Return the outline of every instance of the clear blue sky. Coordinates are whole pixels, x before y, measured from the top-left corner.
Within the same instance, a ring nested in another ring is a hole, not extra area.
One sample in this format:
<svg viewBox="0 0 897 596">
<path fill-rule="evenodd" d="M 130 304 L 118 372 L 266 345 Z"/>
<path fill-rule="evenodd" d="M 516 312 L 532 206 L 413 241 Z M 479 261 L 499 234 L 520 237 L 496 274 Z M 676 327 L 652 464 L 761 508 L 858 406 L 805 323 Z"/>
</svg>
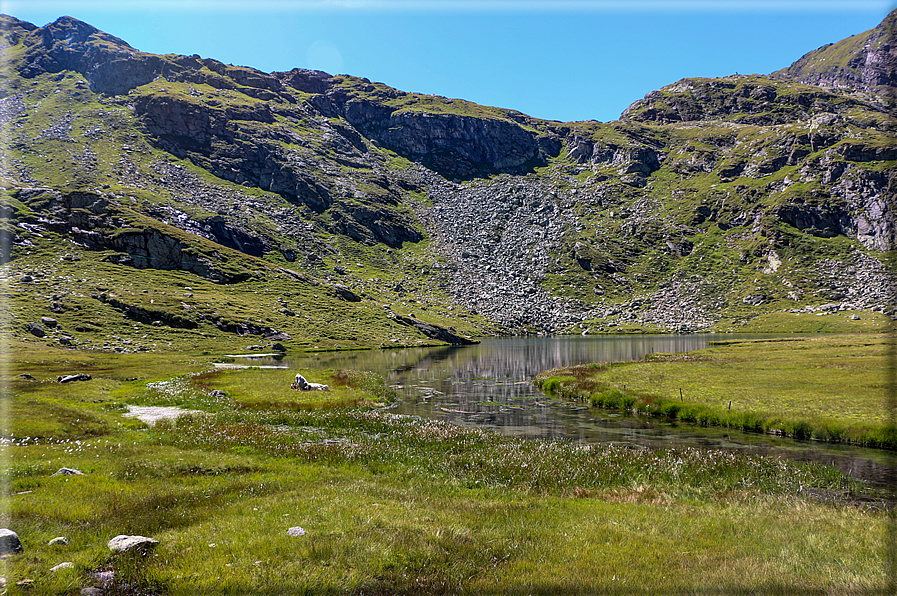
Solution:
<svg viewBox="0 0 897 596">
<path fill-rule="evenodd" d="M 516 110 L 542 118 L 566 121 L 592 119 L 614 121 L 627 106 L 650 91 L 685 77 L 771 72 L 787 66 L 808 51 L 875 27 L 897 4 L 890 0 L 220 0 L 0 0 L 0 12 L 43 26 L 64 14 L 79 18 L 150 53 L 196 54 L 269 72 L 301 67 L 366 77 L 405 91 L 437 94 Z"/>
</svg>

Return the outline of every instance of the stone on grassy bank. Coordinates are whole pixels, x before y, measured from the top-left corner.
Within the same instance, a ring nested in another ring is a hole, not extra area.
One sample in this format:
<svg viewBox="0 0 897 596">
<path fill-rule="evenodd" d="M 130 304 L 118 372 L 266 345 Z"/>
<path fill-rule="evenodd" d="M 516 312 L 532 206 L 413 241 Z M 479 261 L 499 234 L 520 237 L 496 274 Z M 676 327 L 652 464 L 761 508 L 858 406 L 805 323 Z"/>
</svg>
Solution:
<svg viewBox="0 0 897 596">
<path fill-rule="evenodd" d="M 160 541 L 148 537 L 137 535 L 119 535 L 109 540 L 108 545 L 109 549 L 118 553 L 135 553 L 143 555 L 149 554 Z"/>
<path fill-rule="evenodd" d="M 2 528 L 0 531 L 0 556 L 23 552 L 24 548 L 16 532 L 6 528 Z"/>
<path fill-rule="evenodd" d="M 66 383 L 74 381 L 84 381 L 91 380 L 91 375 L 84 373 L 75 373 L 77 374 L 66 375 L 57 377 L 57 382 L 62 383 Z"/>
<path fill-rule="evenodd" d="M 53 474 L 53 476 L 60 476 L 81 475 L 85 474 L 81 471 L 73 468 L 63 467 Z"/>
</svg>

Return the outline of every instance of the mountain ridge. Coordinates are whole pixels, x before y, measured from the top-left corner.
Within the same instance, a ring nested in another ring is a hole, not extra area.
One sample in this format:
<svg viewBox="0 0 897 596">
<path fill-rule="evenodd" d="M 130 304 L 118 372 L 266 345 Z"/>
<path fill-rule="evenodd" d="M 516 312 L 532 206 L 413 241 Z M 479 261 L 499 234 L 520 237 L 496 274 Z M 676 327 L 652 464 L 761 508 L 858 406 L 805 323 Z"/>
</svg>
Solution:
<svg viewBox="0 0 897 596">
<path fill-rule="evenodd" d="M 794 72 L 681 80 L 636 100 L 617 121 L 562 123 L 455 99 L 405 92 L 359 77 L 304 70 L 268 73 L 193 56 L 147 54 L 70 16 L 43 27 L 0 16 L 7 76 L 0 108 L 10 158 L 3 168 L 5 229 L 12 239 L 10 276 L 41 268 L 31 249 L 49 255 L 74 246 L 82 260 L 105 262 L 120 291 L 128 276 L 183 271 L 238 293 L 271 275 L 326 290 L 343 318 L 367 320 L 378 331 L 362 341 L 349 330 L 334 338 L 335 345 L 408 344 L 449 336 L 423 328 L 460 329 L 469 336 L 498 333 L 728 330 L 759 320 L 797 319 L 829 303 L 848 313 L 888 310 L 891 273 L 881 253 L 893 246 L 894 127 L 892 93 L 857 83 L 834 88 L 802 83 L 816 63 L 804 57 Z M 314 333 L 300 327 L 295 312 L 317 312 L 310 303 L 283 305 L 283 295 L 237 310 L 222 292 L 207 315 L 197 316 L 198 305 L 171 306 L 213 335 L 224 329 L 270 329 L 314 341 Z M 228 318 L 228 308 L 257 320 L 263 312 L 280 313 L 265 325 Z M 18 309 L 19 317 L 36 319 L 46 298 Z M 865 74 L 851 81 L 882 81 Z M 30 336 L 13 324 L 17 338 Z"/>
<path fill-rule="evenodd" d="M 773 77 L 787 78 L 798 82 L 826 87 L 853 89 L 886 96 L 893 101 L 895 88 L 897 84 L 897 47 L 895 43 L 895 26 L 897 22 L 897 11 L 891 11 L 879 25 L 868 31 L 822 47 L 806 54 L 789 66 L 772 74 Z"/>
</svg>

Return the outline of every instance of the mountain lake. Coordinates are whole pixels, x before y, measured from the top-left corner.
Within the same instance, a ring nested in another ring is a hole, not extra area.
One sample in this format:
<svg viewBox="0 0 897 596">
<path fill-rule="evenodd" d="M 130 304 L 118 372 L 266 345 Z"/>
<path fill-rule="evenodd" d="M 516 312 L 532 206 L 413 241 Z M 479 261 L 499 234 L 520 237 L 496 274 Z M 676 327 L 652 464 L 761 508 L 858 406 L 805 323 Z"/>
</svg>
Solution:
<svg viewBox="0 0 897 596">
<path fill-rule="evenodd" d="M 399 399 L 388 407 L 393 413 L 445 421 L 456 425 L 486 427 L 504 435 L 592 444 L 612 443 L 641 448 L 695 448 L 732 450 L 835 465 L 845 473 L 876 485 L 884 485 L 889 467 L 890 453 L 881 450 L 745 432 L 590 407 L 587 403 L 550 398 L 534 387 L 532 380 L 538 372 L 557 367 L 598 362 L 634 361 L 654 352 L 677 353 L 705 348 L 710 341 L 780 337 L 771 335 L 720 334 L 530 337 L 488 339 L 477 345 L 314 353 L 302 355 L 241 355 L 237 357 L 252 366 L 296 369 L 319 368 L 367 370 L 380 374 L 397 393 Z"/>
</svg>

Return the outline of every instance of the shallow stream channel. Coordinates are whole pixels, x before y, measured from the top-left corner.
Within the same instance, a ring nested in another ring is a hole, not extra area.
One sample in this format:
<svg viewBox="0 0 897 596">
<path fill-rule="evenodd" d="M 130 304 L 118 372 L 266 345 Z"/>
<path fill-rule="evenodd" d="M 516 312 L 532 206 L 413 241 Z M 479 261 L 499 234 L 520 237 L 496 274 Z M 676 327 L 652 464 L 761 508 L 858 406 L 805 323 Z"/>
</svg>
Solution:
<svg viewBox="0 0 897 596">
<path fill-rule="evenodd" d="M 479 345 L 348 352 L 330 352 L 281 357 L 262 356 L 246 358 L 248 365 L 286 367 L 297 370 L 325 368 L 367 370 L 381 374 L 400 398 L 389 410 L 399 414 L 446 421 L 457 425 L 486 427 L 505 435 L 593 444 L 610 442 L 640 448 L 680 448 L 685 447 L 732 450 L 833 464 L 846 473 L 876 485 L 884 485 L 892 454 L 879 450 L 741 432 L 595 408 L 583 403 L 550 398 L 536 389 L 531 381 L 538 372 L 556 367 L 598 362 L 633 361 L 655 352 L 676 353 L 706 348 L 709 341 L 774 337 L 768 335 L 700 334 L 692 335 L 593 336 L 579 337 L 534 337 L 485 340 Z"/>
</svg>

